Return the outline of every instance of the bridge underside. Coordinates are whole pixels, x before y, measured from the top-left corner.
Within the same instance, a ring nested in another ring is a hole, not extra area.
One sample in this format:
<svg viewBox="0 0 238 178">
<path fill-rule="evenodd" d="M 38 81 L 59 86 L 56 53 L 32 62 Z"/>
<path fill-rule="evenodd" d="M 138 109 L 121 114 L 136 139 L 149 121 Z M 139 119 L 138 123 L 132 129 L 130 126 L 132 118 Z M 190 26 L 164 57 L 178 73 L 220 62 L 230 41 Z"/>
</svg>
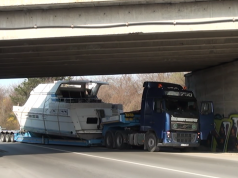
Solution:
<svg viewBox="0 0 238 178">
<path fill-rule="evenodd" d="M 184 33 L 183 32 L 144 34 L 138 33 L 123 35 L 115 35 L 80 37 L 49 38 L 35 39 L 0 40 L 0 57 L 1 61 L 0 72 L 0 78 L 44 77 L 47 76 L 67 76 L 117 74 L 145 73 L 164 72 L 195 71 L 224 63 L 233 61 L 238 58 L 238 31 L 229 31 L 188 32 Z"/>
</svg>

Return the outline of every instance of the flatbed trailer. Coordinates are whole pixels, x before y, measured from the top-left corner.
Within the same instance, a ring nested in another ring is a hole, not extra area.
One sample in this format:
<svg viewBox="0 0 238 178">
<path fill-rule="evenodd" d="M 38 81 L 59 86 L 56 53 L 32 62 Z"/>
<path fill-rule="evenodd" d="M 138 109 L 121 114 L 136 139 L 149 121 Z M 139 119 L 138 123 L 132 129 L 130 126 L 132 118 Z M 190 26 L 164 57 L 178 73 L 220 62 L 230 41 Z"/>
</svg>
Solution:
<svg viewBox="0 0 238 178">
<path fill-rule="evenodd" d="M 49 137 L 46 135 L 36 136 L 36 135 L 29 132 L 23 132 L 11 130 L 12 131 L 3 131 L 0 133 L 0 137 L 2 142 L 15 142 L 30 143 L 52 145 L 63 145 L 82 146 L 98 146 L 102 145 L 102 139 L 81 140 L 79 139 L 65 138 Z"/>
<path fill-rule="evenodd" d="M 59 145 L 63 145 L 82 146 L 87 146 L 102 145 L 102 139 L 98 139 L 84 140 L 80 139 L 70 138 L 50 137 L 48 135 L 44 135 L 27 132 L 23 132 L 19 130 L 7 130 L 3 128 L 2 129 L 0 125 L 0 138 L 1 142 L 16 142 L 29 143 L 42 144 Z"/>
<path fill-rule="evenodd" d="M 83 146 L 101 146 L 105 145 L 105 140 L 103 139 L 108 131 L 109 130 L 113 130 L 116 128 L 123 128 L 131 126 L 139 126 L 139 115 L 135 115 L 131 113 L 123 113 L 118 116 L 113 117 L 109 118 L 104 118 L 101 123 L 103 127 L 102 132 L 102 138 L 97 139 L 85 140 L 81 140 L 77 138 L 71 138 L 49 137 L 48 135 L 44 135 L 27 132 L 22 132 L 19 130 L 1 130 L 0 135 L 0 140 L 3 142 L 17 142 L 28 143 L 52 145 L 62 145 Z"/>
</svg>

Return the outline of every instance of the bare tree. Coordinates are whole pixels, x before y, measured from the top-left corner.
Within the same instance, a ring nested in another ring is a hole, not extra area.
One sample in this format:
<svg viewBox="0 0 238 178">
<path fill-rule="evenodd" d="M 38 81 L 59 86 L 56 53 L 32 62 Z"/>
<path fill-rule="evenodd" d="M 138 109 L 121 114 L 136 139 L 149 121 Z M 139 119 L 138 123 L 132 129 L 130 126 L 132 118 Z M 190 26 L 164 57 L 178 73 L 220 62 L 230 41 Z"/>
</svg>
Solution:
<svg viewBox="0 0 238 178">
<path fill-rule="evenodd" d="M 104 76 L 96 77 L 93 79 L 101 81 L 109 82 L 110 86 L 102 86 L 101 90 L 99 92 L 99 97 L 105 102 L 114 103 L 118 103 L 123 104 L 124 110 L 124 111 L 128 111 L 139 110 L 141 106 L 141 102 L 143 87 L 143 83 L 146 81 L 157 81 L 166 82 L 177 83 L 183 85 L 184 85 L 185 81 L 183 73 L 157 73 L 153 74 L 137 74 L 131 75 L 109 76 Z"/>
<path fill-rule="evenodd" d="M 5 128 L 10 129 L 17 129 L 18 127 L 18 122 L 15 117 L 12 111 L 12 109 L 13 105 L 10 97 L 9 96 L 13 90 L 13 87 L 3 88 L 5 87 L 0 87 L 0 125 Z"/>
</svg>

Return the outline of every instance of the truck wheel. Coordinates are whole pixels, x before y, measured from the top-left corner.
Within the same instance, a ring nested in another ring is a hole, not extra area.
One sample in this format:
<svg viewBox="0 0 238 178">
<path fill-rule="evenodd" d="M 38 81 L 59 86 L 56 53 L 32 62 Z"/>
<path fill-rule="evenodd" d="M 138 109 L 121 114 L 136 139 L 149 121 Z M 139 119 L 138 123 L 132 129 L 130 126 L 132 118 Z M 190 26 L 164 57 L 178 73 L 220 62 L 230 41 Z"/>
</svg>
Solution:
<svg viewBox="0 0 238 178">
<path fill-rule="evenodd" d="M 147 137 L 146 138 L 146 146 L 148 151 L 153 152 L 157 150 L 158 150 L 157 145 L 156 137 L 153 133 L 149 133 Z"/>
<path fill-rule="evenodd" d="M 114 137 L 113 139 L 114 136 L 112 132 L 110 131 L 108 131 L 105 136 L 105 141 L 104 139 L 105 143 L 105 146 L 108 148 L 113 148 L 114 144 Z"/>
<path fill-rule="evenodd" d="M 6 140 L 6 142 L 10 142 L 11 141 L 10 138 L 10 134 L 6 134 L 6 138 L 5 136 Z"/>
<path fill-rule="evenodd" d="M 1 138 L 2 143 L 3 142 L 6 142 L 6 138 L 4 133 L 2 133 L 0 138 Z"/>
<path fill-rule="evenodd" d="M 116 148 L 121 149 L 125 148 L 126 144 L 124 142 L 124 136 L 122 132 L 117 132 L 115 138 L 115 143 L 116 141 L 115 145 L 116 143 Z"/>
<path fill-rule="evenodd" d="M 10 140 L 11 142 L 15 142 L 14 138 L 14 134 L 11 134 L 10 136 Z"/>
</svg>

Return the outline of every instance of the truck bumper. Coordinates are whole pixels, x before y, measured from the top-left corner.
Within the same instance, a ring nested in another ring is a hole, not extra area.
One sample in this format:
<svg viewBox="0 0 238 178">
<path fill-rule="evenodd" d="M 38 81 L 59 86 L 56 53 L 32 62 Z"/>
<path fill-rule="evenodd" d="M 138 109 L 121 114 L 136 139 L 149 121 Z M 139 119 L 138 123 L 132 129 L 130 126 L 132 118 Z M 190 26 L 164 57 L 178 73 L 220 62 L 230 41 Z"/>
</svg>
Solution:
<svg viewBox="0 0 238 178">
<path fill-rule="evenodd" d="M 190 132 L 165 132 L 164 134 L 164 138 L 162 143 L 158 143 L 157 146 L 160 147 L 175 147 L 179 148 L 190 147 L 199 147 L 200 145 L 199 141 L 199 137 L 198 133 Z"/>
<path fill-rule="evenodd" d="M 160 147 L 180 147 L 178 148 L 185 147 L 198 147 L 201 145 L 198 143 L 158 143 L 157 146 Z"/>
</svg>

